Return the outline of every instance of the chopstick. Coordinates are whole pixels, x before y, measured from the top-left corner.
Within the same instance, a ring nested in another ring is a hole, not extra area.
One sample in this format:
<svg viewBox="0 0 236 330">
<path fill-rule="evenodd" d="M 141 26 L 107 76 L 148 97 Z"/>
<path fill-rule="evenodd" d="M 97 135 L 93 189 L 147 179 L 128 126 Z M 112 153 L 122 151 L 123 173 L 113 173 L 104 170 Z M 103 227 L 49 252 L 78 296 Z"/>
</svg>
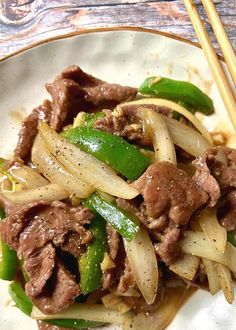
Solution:
<svg viewBox="0 0 236 330">
<path fill-rule="evenodd" d="M 236 86 L 236 56 L 234 50 L 221 22 L 219 16 L 213 3 L 212 0 L 202 0 L 202 3 L 204 7 L 211 25 L 221 49 L 224 56 L 225 61 L 227 65 L 233 81 Z"/>
<path fill-rule="evenodd" d="M 222 98 L 229 116 L 231 120 L 233 127 L 236 133 L 236 100 L 233 91 L 219 60 L 211 43 L 211 41 L 208 35 L 203 22 L 201 19 L 195 6 L 193 0 L 183 0 L 188 13 L 191 20 L 194 28 L 199 40 L 208 62 Z M 211 1 L 207 0 L 205 1 Z"/>
</svg>

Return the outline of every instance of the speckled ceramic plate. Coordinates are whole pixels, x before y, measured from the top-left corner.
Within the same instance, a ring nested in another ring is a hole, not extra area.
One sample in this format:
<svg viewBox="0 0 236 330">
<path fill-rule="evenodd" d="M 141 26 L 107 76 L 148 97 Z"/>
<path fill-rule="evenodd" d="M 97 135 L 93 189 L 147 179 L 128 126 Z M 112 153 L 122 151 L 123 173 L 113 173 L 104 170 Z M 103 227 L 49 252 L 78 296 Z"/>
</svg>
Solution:
<svg viewBox="0 0 236 330">
<path fill-rule="evenodd" d="M 204 122 L 208 128 L 220 127 L 226 130 L 231 131 L 231 125 L 218 92 L 202 50 L 197 46 L 187 41 L 171 36 L 152 31 L 137 29 L 119 29 L 87 31 L 42 43 L 7 58 L 0 62 L 0 120 L 1 124 L 0 137 L 0 156 L 9 158 L 17 139 L 17 134 L 23 117 L 48 96 L 44 87 L 45 83 L 52 81 L 57 74 L 70 64 L 77 64 L 90 73 L 110 82 L 114 82 L 133 86 L 137 86 L 149 75 L 160 75 L 193 82 L 213 97 L 216 113 Z M 222 293 L 218 293 L 213 297 L 208 293 L 200 290 L 194 294 L 182 308 L 168 329 L 173 330 L 231 330 L 236 329 L 235 309 L 236 303 L 229 305 L 224 299 Z M 7 283 L 0 280 L 0 330 L 33 330 L 37 329 L 36 323 L 17 310 L 10 301 L 7 290 Z M 112 325 L 109 329 L 119 329 Z"/>
</svg>

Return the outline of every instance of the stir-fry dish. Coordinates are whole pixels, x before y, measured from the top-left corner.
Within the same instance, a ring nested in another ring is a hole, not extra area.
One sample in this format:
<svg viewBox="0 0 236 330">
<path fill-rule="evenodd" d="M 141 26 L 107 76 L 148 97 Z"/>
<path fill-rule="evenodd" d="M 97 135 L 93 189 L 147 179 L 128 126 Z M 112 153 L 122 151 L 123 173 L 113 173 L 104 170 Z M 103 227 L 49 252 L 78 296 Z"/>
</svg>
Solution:
<svg viewBox="0 0 236 330">
<path fill-rule="evenodd" d="M 221 289 L 228 303 L 234 301 L 233 282 L 236 272 L 236 150 L 227 146 L 224 134 L 210 134 L 194 114 L 201 111 L 203 117 L 214 113 L 213 101 L 192 83 L 160 77 L 148 77 L 138 89 L 109 83 L 83 72 L 78 66 L 70 66 L 51 83 L 46 85 L 50 98 L 34 109 L 23 122 L 12 160 L 1 159 L 0 166 L 1 177 L 0 210 L 1 255 L 0 278 L 9 281 L 9 292 L 14 303 L 21 311 L 37 321 L 40 330 L 79 329 L 101 327 L 108 324 L 117 325 L 126 330 L 163 329 L 170 323 L 187 297 L 198 288 L 208 290 L 213 295 Z"/>
</svg>

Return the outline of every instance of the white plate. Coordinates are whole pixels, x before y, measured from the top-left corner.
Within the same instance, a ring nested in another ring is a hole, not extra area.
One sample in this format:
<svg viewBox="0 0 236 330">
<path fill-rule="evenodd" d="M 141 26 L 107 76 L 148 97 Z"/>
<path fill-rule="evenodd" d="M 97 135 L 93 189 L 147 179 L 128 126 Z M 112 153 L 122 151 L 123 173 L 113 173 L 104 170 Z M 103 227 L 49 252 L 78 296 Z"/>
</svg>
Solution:
<svg viewBox="0 0 236 330">
<path fill-rule="evenodd" d="M 213 98 L 216 111 L 215 115 L 211 116 L 205 123 L 211 129 L 219 125 L 226 130 L 232 129 L 206 60 L 201 49 L 186 41 L 180 40 L 173 37 L 144 30 L 126 29 L 98 30 L 51 41 L 37 46 L 8 58 L 0 62 L 0 120 L 1 124 L 0 137 L 0 156 L 9 158 L 15 145 L 20 124 L 19 112 L 24 116 L 48 96 L 44 88 L 45 82 L 51 82 L 57 74 L 69 65 L 76 64 L 86 71 L 107 81 L 129 85 L 138 86 L 149 75 L 161 75 L 190 81 L 196 84 Z M 236 328 L 235 313 L 236 303 L 230 306 L 219 293 L 213 297 L 208 292 L 198 291 L 182 308 L 168 329 L 173 330 L 232 330 Z M 20 313 L 17 309 L 7 304 L 9 298 L 5 282 L 0 281 L 0 330 L 32 330 L 37 329 L 34 321 Z M 117 329 L 115 326 L 108 329 Z"/>
</svg>

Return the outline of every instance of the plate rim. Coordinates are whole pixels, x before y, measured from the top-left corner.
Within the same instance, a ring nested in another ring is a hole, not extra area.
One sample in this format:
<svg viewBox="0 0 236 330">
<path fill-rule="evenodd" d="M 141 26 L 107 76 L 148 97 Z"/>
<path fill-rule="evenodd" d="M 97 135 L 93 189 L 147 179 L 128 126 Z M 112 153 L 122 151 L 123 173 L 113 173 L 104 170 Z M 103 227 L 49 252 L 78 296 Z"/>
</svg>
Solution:
<svg viewBox="0 0 236 330">
<path fill-rule="evenodd" d="M 0 59 L 0 64 L 6 60 L 17 56 L 39 46 L 58 40 L 71 38 L 76 36 L 89 34 L 99 32 L 127 31 L 148 33 L 165 37 L 185 43 L 189 44 L 202 50 L 202 48 L 199 42 L 192 41 L 171 32 L 166 32 L 150 28 L 146 28 L 138 26 L 115 26 L 113 27 L 102 27 L 83 29 L 78 29 L 75 31 L 47 38 L 31 43 L 28 45 L 7 55 Z M 225 61 L 223 56 L 216 54 L 221 61 Z"/>
</svg>

